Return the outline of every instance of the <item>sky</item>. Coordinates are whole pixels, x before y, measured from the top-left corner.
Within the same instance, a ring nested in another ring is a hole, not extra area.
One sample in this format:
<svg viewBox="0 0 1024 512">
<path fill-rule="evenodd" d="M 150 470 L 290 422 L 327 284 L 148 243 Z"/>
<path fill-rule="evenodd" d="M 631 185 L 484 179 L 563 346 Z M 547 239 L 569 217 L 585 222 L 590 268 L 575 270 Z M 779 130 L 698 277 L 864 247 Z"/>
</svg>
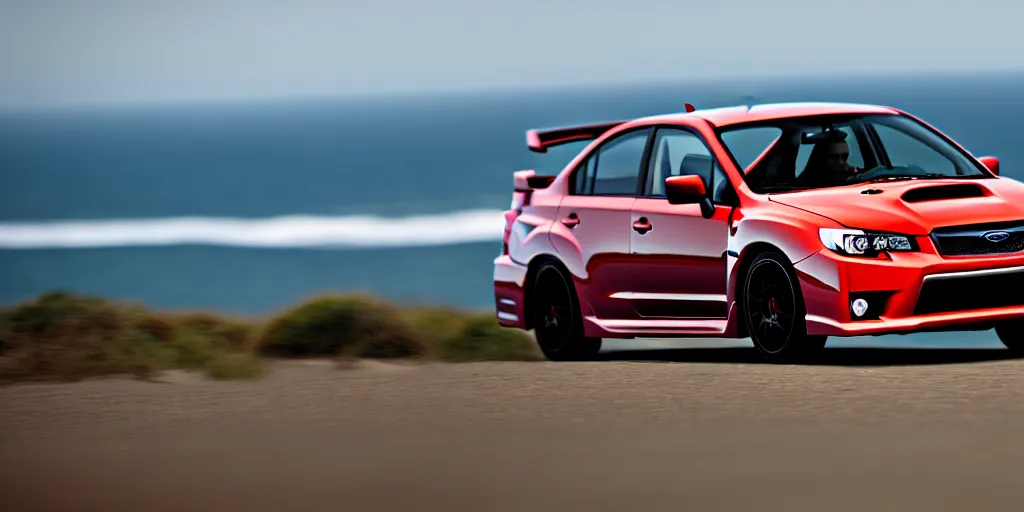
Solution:
<svg viewBox="0 0 1024 512">
<path fill-rule="evenodd" d="M 1023 3 L 1006 1 L 878 0 L 813 1 L 795 0 L 646 1 L 598 0 L 341 0 L 332 2 L 311 0 L 0 0 L 0 107 L 155 103 L 172 101 L 384 94 L 737 77 L 1024 69 Z"/>
</svg>

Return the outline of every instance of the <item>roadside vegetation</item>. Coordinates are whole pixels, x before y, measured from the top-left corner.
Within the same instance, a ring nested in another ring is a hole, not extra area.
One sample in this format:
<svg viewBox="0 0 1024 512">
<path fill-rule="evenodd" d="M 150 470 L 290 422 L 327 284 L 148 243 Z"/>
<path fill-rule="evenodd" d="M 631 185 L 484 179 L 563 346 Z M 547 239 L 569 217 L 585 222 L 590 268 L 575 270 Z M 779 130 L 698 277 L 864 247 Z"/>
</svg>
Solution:
<svg viewBox="0 0 1024 512">
<path fill-rule="evenodd" d="M 265 318 L 233 318 L 206 312 L 160 312 L 132 303 L 115 302 L 96 297 L 53 292 L 22 304 L 0 309 L 0 380 L 5 383 L 31 381 L 65 381 L 119 375 L 150 379 L 169 369 L 197 370 L 214 379 L 254 379 L 266 374 L 268 360 L 286 358 L 331 358 L 340 362 L 360 358 L 454 362 L 487 361 L 529 361 L 541 359 L 531 336 L 525 332 L 501 328 L 490 312 L 473 313 L 450 308 L 400 307 L 366 294 L 340 294 L 315 297 Z"/>
</svg>

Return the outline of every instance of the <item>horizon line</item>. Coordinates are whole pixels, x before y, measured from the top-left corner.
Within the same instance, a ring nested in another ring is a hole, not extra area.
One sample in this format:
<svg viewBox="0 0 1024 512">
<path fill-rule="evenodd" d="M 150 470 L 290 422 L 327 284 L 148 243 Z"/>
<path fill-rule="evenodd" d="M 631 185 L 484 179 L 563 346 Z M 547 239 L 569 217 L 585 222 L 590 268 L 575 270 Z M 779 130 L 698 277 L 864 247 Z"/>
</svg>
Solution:
<svg viewBox="0 0 1024 512">
<path fill-rule="evenodd" d="M 420 90 L 393 90 L 381 92 L 370 91 L 354 92 L 237 96 L 216 96 L 154 100 L 144 100 L 53 103 L 49 104 L 5 105 L 0 103 L 0 115 L 63 113 L 97 111 L 145 110 L 157 108 L 189 108 L 247 106 L 254 104 L 287 104 L 363 100 L 371 102 L 431 99 L 454 100 L 466 95 L 477 98 L 516 94 L 580 93 L 694 85 L 740 84 L 751 81 L 777 85 L 795 81 L 806 81 L 812 83 L 825 83 L 835 80 L 852 80 L 862 82 L 931 78 L 976 80 L 986 78 L 1008 78 L 1024 75 L 1024 67 L 966 71 L 942 70 L 865 73 L 857 71 L 824 74 L 796 73 L 784 75 L 733 75 L 664 79 L 584 81 L 541 85 L 452 87 Z"/>
</svg>

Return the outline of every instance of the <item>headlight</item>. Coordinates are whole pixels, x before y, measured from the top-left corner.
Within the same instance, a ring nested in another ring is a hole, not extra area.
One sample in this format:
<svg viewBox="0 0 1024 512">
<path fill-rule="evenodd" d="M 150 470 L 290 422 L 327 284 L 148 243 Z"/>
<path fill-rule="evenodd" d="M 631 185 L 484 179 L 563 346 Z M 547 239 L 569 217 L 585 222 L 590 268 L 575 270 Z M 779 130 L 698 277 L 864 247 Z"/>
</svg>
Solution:
<svg viewBox="0 0 1024 512">
<path fill-rule="evenodd" d="M 860 256 L 862 255 L 869 256 L 884 252 L 908 252 L 917 250 L 911 238 L 903 235 L 883 233 L 868 233 L 860 230 L 821 228 L 819 232 L 819 237 L 822 243 L 830 249 L 844 255 Z"/>
</svg>

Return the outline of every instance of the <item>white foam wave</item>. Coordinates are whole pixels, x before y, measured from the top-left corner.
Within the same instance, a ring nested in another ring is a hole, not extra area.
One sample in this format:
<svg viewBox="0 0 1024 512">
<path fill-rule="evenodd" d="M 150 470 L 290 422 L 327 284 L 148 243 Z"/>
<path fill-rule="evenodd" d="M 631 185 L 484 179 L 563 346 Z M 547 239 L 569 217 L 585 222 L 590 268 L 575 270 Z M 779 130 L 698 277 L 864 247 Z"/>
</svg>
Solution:
<svg viewBox="0 0 1024 512">
<path fill-rule="evenodd" d="M 455 244 L 486 241 L 500 242 L 504 221 L 501 210 L 470 210 L 434 215 L 420 215 L 401 218 L 392 218 L 364 215 L 334 217 L 314 216 L 285 216 L 262 219 L 187 217 L 176 218 L 0 223 L 0 249 L 55 248 L 82 248 L 195 244 L 262 248 L 307 247 L 393 247 Z"/>
</svg>

